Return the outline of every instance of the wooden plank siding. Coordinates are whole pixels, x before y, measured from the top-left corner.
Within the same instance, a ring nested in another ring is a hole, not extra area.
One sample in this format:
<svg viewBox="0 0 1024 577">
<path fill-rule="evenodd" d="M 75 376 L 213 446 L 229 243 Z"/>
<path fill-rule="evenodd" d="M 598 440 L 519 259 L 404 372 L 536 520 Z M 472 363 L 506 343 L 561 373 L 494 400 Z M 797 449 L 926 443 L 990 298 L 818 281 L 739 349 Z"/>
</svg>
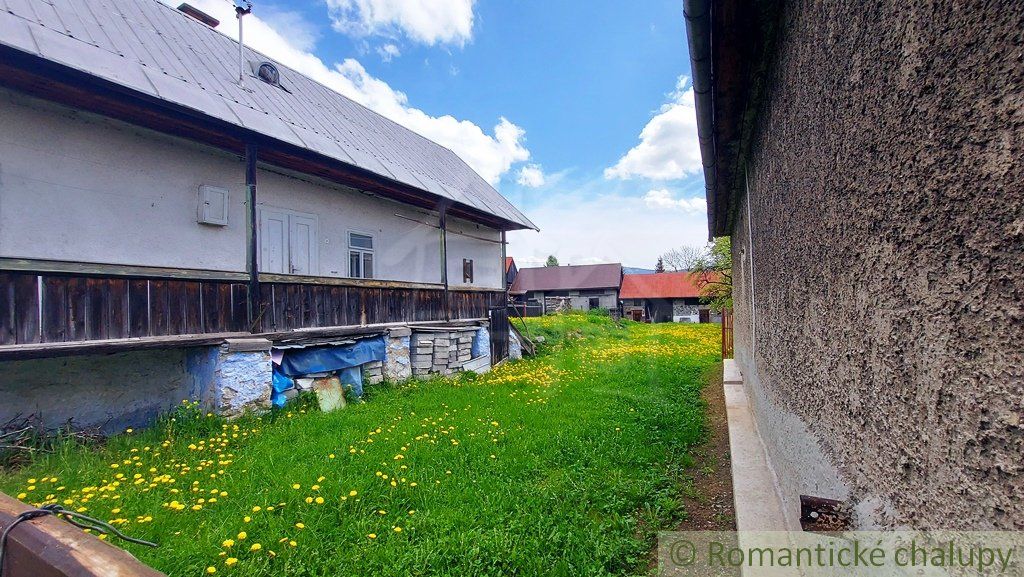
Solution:
<svg viewBox="0 0 1024 577">
<path fill-rule="evenodd" d="M 260 282 L 259 310 L 253 327 L 249 326 L 247 310 L 248 287 L 244 282 L 203 278 L 133 278 L 24 271 L 0 271 L 0 346 L 39 343 L 56 343 L 228 333 L 279 333 L 296 329 L 354 326 L 385 323 L 438 321 L 447 319 L 443 290 L 390 283 L 386 286 L 354 286 L 300 282 Z M 449 300 L 451 320 L 487 318 L 489 308 L 505 305 L 503 291 L 451 290 Z"/>
</svg>

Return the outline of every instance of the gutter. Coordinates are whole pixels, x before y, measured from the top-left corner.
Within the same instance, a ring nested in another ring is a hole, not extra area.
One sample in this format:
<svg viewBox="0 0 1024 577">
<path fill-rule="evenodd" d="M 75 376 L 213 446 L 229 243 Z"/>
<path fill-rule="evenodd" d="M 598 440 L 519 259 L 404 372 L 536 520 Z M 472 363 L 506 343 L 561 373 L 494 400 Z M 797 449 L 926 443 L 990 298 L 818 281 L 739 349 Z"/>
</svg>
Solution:
<svg viewBox="0 0 1024 577">
<path fill-rule="evenodd" d="M 712 42 L 712 5 L 710 0 L 684 0 L 684 8 L 694 94 L 698 135 L 703 167 L 708 213 L 709 241 L 713 240 L 716 205 L 715 193 L 717 186 L 717 164 L 714 129 L 714 122 Z"/>
</svg>

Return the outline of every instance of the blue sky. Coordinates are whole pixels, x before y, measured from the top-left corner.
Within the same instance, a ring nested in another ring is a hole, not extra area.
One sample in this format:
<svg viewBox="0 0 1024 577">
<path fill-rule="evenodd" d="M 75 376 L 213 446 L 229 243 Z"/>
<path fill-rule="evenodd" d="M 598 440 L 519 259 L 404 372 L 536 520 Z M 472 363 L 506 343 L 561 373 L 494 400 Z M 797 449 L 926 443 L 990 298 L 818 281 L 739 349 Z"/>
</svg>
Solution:
<svg viewBox="0 0 1024 577">
<path fill-rule="evenodd" d="M 553 253 L 564 263 L 622 262 L 629 266 L 652 267 L 659 254 L 683 244 L 703 244 L 707 236 L 693 108 L 681 0 L 646 0 L 634 3 L 606 0 L 322 0 L 257 0 L 246 30 L 246 43 L 457 152 L 541 227 L 542 231 L 511 233 L 509 251 L 523 267 L 538 263 Z M 221 32 L 234 35 L 229 0 L 200 0 L 194 4 L 222 18 Z"/>
</svg>

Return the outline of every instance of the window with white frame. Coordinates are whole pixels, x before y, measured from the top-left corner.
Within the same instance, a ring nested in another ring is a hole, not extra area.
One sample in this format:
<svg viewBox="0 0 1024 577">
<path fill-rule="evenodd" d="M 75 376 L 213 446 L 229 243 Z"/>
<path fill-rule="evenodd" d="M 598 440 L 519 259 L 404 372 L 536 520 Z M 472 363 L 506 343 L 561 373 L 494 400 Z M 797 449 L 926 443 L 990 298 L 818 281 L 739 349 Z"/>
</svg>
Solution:
<svg viewBox="0 0 1024 577">
<path fill-rule="evenodd" d="M 353 278 L 363 278 L 370 279 L 374 278 L 374 239 L 372 235 L 354 232 L 348 232 L 349 258 L 349 276 Z"/>
</svg>

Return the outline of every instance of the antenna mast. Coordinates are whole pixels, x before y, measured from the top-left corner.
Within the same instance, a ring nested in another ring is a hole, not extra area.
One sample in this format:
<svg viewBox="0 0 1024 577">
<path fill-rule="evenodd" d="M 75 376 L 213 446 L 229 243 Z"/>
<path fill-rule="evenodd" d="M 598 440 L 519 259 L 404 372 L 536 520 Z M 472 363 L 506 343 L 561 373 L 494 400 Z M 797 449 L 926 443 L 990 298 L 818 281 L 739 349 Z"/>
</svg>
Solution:
<svg viewBox="0 0 1024 577">
<path fill-rule="evenodd" d="M 244 55 L 243 32 L 243 17 L 252 12 L 252 1 L 244 0 L 240 2 L 236 1 L 235 4 L 236 17 L 238 21 L 239 67 L 239 75 L 238 79 L 240 87 L 244 88 L 244 79 L 245 75 L 244 68 Z"/>
</svg>

